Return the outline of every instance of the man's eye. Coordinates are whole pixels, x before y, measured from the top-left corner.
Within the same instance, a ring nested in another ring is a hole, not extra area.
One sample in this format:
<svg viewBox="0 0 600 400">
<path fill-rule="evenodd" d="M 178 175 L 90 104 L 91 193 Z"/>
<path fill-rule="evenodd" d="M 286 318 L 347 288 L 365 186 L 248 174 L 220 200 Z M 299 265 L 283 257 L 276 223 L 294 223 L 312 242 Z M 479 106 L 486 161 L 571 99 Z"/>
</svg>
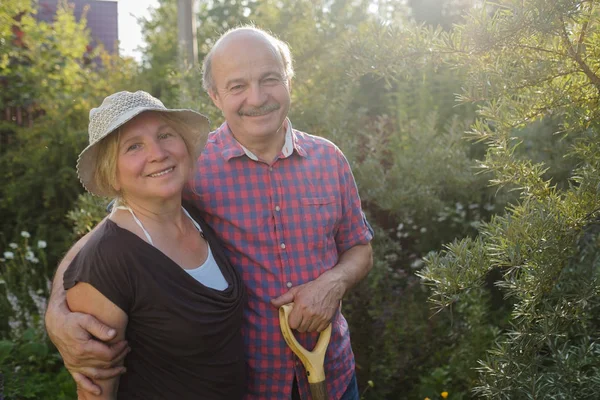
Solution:
<svg viewBox="0 0 600 400">
<path fill-rule="evenodd" d="M 230 91 L 238 91 L 242 90 L 243 86 L 244 85 L 236 85 L 232 87 L 231 86 Z"/>
</svg>

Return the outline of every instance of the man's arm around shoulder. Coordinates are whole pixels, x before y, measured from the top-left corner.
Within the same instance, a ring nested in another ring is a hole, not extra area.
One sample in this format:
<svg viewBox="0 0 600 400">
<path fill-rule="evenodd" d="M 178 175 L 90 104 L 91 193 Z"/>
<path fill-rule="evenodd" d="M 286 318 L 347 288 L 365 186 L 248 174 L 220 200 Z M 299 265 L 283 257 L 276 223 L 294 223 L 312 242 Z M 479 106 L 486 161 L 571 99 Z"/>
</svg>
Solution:
<svg viewBox="0 0 600 400">
<path fill-rule="evenodd" d="M 59 351 L 67 368 L 72 375 L 80 390 L 100 395 L 101 389 L 89 379 L 99 380 L 108 379 L 124 373 L 124 367 L 118 366 L 124 358 L 128 351 L 127 342 L 121 341 L 111 345 L 104 344 L 115 338 L 116 333 L 114 329 L 103 324 L 91 315 L 73 312 L 67 307 L 66 292 L 63 285 L 63 277 L 66 269 L 93 233 L 103 222 L 101 222 L 94 230 L 83 237 L 69 250 L 59 265 L 56 272 L 53 282 L 51 294 L 45 316 L 46 329 L 51 340 Z"/>
</svg>

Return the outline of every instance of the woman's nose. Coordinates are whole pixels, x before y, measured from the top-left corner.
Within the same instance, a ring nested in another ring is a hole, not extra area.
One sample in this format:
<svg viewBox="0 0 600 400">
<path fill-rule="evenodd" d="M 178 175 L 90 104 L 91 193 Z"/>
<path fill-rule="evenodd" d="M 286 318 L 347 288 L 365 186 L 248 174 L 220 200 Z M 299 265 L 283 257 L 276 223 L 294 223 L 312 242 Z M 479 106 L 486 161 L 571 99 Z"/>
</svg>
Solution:
<svg viewBox="0 0 600 400">
<path fill-rule="evenodd" d="M 168 157 L 168 153 L 166 150 L 159 141 L 155 141 L 150 143 L 148 147 L 149 151 L 150 160 L 153 161 L 160 161 Z"/>
</svg>

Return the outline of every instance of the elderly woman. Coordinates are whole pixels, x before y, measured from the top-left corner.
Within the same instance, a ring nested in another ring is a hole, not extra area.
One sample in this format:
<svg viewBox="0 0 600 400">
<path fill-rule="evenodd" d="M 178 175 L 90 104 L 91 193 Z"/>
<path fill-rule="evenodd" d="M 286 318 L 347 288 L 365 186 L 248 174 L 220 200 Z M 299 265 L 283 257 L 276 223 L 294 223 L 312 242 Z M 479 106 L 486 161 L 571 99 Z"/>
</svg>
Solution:
<svg viewBox="0 0 600 400">
<path fill-rule="evenodd" d="M 126 338 L 131 349 L 124 362 L 127 372 L 119 378 L 94 382 L 103 388 L 100 397 L 79 390 L 79 399 L 237 399 L 242 397 L 245 383 L 243 349 L 241 326 L 245 294 L 240 277 L 224 256 L 214 233 L 194 210 L 182 207 L 182 190 L 190 175 L 194 160 L 203 148 L 208 132 L 208 120 L 192 110 L 169 110 L 157 99 L 144 92 L 134 92 L 120 92 L 107 97 L 100 107 L 90 111 L 89 145 L 80 155 L 77 168 L 82 185 L 92 194 L 116 198 L 116 206 L 69 266 L 63 278 L 70 310 L 91 314 L 104 323 L 117 329 L 115 342 Z"/>
</svg>

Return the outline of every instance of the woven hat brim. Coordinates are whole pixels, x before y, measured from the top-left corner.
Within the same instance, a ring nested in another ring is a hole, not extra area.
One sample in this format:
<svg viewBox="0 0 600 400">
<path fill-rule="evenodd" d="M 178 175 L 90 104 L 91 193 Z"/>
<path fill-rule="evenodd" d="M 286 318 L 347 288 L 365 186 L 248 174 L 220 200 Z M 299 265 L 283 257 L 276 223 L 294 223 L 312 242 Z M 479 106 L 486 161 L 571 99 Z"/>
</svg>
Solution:
<svg viewBox="0 0 600 400">
<path fill-rule="evenodd" d="M 203 115 L 193 110 L 187 109 L 168 109 L 156 107 L 137 107 L 115 120 L 97 140 L 87 146 L 79 155 L 77 163 L 77 173 L 82 186 L 89 192 L 97 196 L 108 197 L 112 194 L 102 190 L 96 183 L 95 177 L 98 153 L 98 148 L 97 144 L 120 127 L 137 116 L 144 112 L 150 111 L 167 114 L 171 114 L 177 118 L 189 128 L 189 132 L 177 132 L 182 135 L 193 150 L 194 162 L 197 160 L 205 146 L 210 131 L 209 124 L 209 120 Z"/>
</svg>

